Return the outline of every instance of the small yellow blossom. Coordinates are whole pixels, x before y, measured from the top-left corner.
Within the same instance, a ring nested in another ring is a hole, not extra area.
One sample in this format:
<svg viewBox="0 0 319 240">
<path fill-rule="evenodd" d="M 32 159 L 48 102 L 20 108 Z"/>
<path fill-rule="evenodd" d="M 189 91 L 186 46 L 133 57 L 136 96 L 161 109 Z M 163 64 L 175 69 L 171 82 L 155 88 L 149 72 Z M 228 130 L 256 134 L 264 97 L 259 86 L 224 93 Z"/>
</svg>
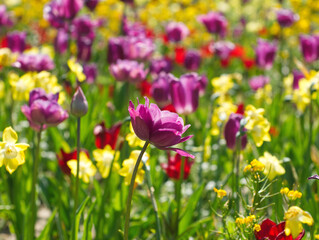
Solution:
<svg viewBox="0 0 319 240">
<path fill-rule="evenodd" d="M 16 143 L 18 139 L 18 135 L 17 134 L 11 127 L 6 127 L 3 133 L 3 142 L 0 142 L 0 168 L 3 164 L 6 166 L 6 170 L 11 174 L 16 170 L 18 166 L 23 164 L 25 161 L 25 157 L 24 152 L 29 146 L 28 144 L 24 143 Z"/>
<path fill-rule="evenodd" d="M 239 218 L 241 217 L 236 218 L 236 224 L 240 226 L 243 225 L 248 225 L 252 223 L 253 223 L 256 218 L 255 215 L 250 215 L 244 218 Z"/>
<path fill-rule="evenodd" d="M 83 72 L 83 68 L 80 64 L 76 62 L 75 58 L 72 58 L 67 61 L 68 68 L 69 67 L 71 71 L 71 72 L 75 74 L 79 82 L 83 82 L 86 78 L 85 74 Z"/>
<path fill-rule="evenodd" d="M 217 194 L 217 196 L 220 200 L 221 199 L 227 195 L 227 192 L 225 190 L 221 189 L 214 188 L 214 192 L 218 193 Z"/>
<path fill-rule="evenodd" d="M 79 166 L 79 178 L 83 180 L 83 182 L 88 183 L 89 183 L 90 179 L 90 178 L 94 176 L 96 172 L 96 168 L 88 157 L 85 152 L 80 152 L 79 161 L 80 161 Z M 73 159 L 69 161 L 68 160 L 67 164 L 71 170 L 71 173 L 75 176 L 76 176 L 77 170 L 77 160 L 75 159 Z"/>
<path fill-rule="evenodd" d="M 224 74 L 219 77 L 213 78 L 211 81 L 211 85 L 212 83 L 214 93 L 225 94 L 232 88 L 233 88 L 234 84 L 232 80 L 232 76 L 228 74 Z"/>
<path fill-rule="evenodd" d="M 136 147 L 138 146 L 142 148 L 144 145 L 145 143 L 146 142 L 138 138 L 134 132 L 131 122 L 130 124 L 130 133 L 127 134 L 126 138 L 125 138 L 128 143 L 130 147 Z"/>
<path fill-rule="evenodd" d="M 18 54 L 14 53 L 13 54 L 9 48 L 0 48 L 0 66 L 10 66 L 17 60 Z"/>
<path fill-rule="evenodd" d="M 93 151 L 93 154 L 94 158 L 97 162 L 97 166 L 103 178 L 107 178 L 109 175 L 112 162 L 114 160 L 113 167 L 114 170 L 118 170 L 120 166 L 119 165 L 117 162 L 114 162 L 117 160 L 119 156 L 119 152 L 114 150 L 108 145 L 106 145 L 104 149 L 97 149 Z"/>
<path fill-rule="evenodd" d="M 263 88 L 259 88 L 256 92 L 255 94 L 255 98 L 258 104 L 266 103 L 267 104 L 271 104 L 272 100 L 272 88 L 271 84 L 266 84 Z"/>
<path fill-rule="evenodd" d="M 252 160 L 254 161 L 251 161 L 249 165 L 248 165 L 244 168 L 244 172 L 250 171 L 255 172 L 260 172 L 264 170 L 265 169 L 265 165 L 256 159 Z"/>
<path fill-rule="evenodd" d="M 295 200 L 302 197 L 302 193 L 296 190 L 288 190 L 290 189 L 286 187 L 282 189 L 281 188 L 280 193 L 287 196 L 289 200 Z"/>
<path fill-rule="evenodd" d="M 285 174 L 285 170 L 281 165 L 278 159 L 274 156 L 267 152 L 265 152 L 263 156 L 259 157 L 258 161 L 259 160 L 263 165 L 264 163 L 265 168 L 263 172 L 268 178 L 269 180 L 273 180 L 276 176 Z"/>
<path fill-rule="evenodd" d="M 253 229 L 256 233 L 257 232 L 261 231 L 261 226 L 259 224 L 255 224 Z"/>
<path fill-rule="evenodd" d="M 29 99 L 29 95 L 30 91 L 34 88 L 34 82 L 33 75 L 35 75 L 31 72 L 27 72 L 29 73 L 26 73 L 19 78 L 18 75 L 14 74 L 14 73 L 9 75 L 9 83 L 12 88 L 12 95 L 14 100 L 19 101 L 24 101 Z"/>
<path fill-rule="evenodd" d="M 132 151 L 129 158 L 123 161 L 123 166 L 119 171 L 118 173 L 122 176 L 125 177 L 125 185 L 130 185 L 134 168 L 137 161 L 139 155 L 141 151 L 137 150 L 133 150 L 135 151 Z M 143 181 L 145 172 L 142 168 L 143 166 L 143 162 L 147 162 L 149 158 L 149 155 L 146 153 L 145 152 L 139 165 L 135 181 L 135 184 L 141 184 Z"/>
<path fill-rule="evenodd" d="M 286 220 L 285 231 L 286 236 L 292 235 L 293 238 L 296 238 L 303 230 L 302 223 L 304 223 L 310 226 L 312 226 L 314 222 L 314 221 L 311 215 L 307 212 L 296 206 L 291 206 L 285 214 L 284 220 L 285 219 Z"/>
</svg>

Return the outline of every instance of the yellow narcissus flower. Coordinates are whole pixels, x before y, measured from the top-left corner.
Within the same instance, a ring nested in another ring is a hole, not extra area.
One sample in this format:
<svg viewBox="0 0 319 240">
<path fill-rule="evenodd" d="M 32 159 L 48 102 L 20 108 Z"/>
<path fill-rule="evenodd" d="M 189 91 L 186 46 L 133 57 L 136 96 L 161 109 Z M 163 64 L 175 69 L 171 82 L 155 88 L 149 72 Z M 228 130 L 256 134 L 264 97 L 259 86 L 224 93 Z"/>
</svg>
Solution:
<svg viewBox="0 0 319 240">
<path fill-rule="evenodd" d="M 307 212 L 296 206 L 291 206 L 285 214 L 285 215 L 284 219 L 286 220 L 285 231 L 285 235 L 287 236 L 292 235 L 293 239 L 297 237 L 303 230 L 302 223 L 304 223 L 310 226 L 312 226 L 314 221 L 311 215 Z"/>
<path fill-rule="evenodd" d="M 96 172 L 96 168 L 88 157 L 85 152 L 80 152 L 79 161 L 80 161 L 79 166 L 79 178 L 83 180 L 84 181 L 82 182 L 89 183 L 90 179 L 90 178 L 94 176 Z M 71 173 L 75 176 L 76 176 L 77 170 L 77 162 L 76 158 L 71 160 L 66 163 L 71 170 Z"/>
<path fill-rule="evenodd" d="M 12 51 L 8 48 L 0 48 L 0 66 L 10 66 L 17 60 L 18 54 L 16 53 L 10 52 Z"/>
<path fill-rule="evenodd" d="M 144 145 L 145 143 L 146 142 L 138 138 L 134 132 L 131 122 L 130 124 L 130 132 L 131 133 L 127 134 L 126 138 L 125 138 L 128 143 L 130 147 L 136 147 L 138 146 L 142 148 Z"/>
<path fill-rule="evenodd" d="M 67 61 L 68 68 L 69 67 L 71 71 L 71 72 L 75 74 L 79 82 L 83 82 L 86 78 L 85 74 L 83 72 L 83 68 L 80 64 L 76 62 L 75 58 L 72 58 Z"/>
<path fill-rule="evenodd" d="M 3 164 L 6 166 L 6 170 L 11 174 L 16 170 L 18 166 L 23 164 L 25 161 L 25 157 L 24 152 L 29 146 L 29 144 L 23 143 L 16 143 L 18 139 L 17 133 L 10 127 L 6 127 L 3 133 L 3 142 L 0 142 L 0 168 Z"/>
<path fill-rule="evenodd" d="M 255 94 L 255 98 L 258 104 L 266 103 L 267 104 L 271 104 L 272 100 L 272 86 L 270 84 L 266 84 L 263 88 L 259 88 L 256 92 Z"/>
<path fill-rule="evenodd" d="M 263 143 L 265 141 L 271 141 L 271 138 L 269 132 L 270 128 L 270 124 L 267 119 L 263 117 L 264 111 L 265 110 L 261 108 L 257 109 L 253 106 L 249 104 L 246 108 L 245 113 L 247 123 L 244 127 L 250 132 L 257 147 L 260 147 Z"/>
<path fill-rule="evenodd" d="M 232 76 L 228 74 L 224 74 L 219 77 L 213 78 L 211 81 L 211 85 L 212 83 L 214 93 L 226 94 L 232 87 L 233 89 L 234 84 L 232 80 Z"/>
<path fill-rule="evenodd" d="M 266 153 L 265 151 L 264 156 L 259 157 L 258 161 L 262 163 L 265 166 L 264 169 L 263 173 L 267 176 L 269 180 L 273 180 L 276 176 L 285 174 L 285 170 L 281 165 L 278 159 L 274 156 L 267 152 Z"/>
<path fill-rule="evenodd" d="M 31 72 L 27 72 L 29 73 L 26 73 L 19 78 L 18 75 L 14 74 L 14 73 L 9 75 L 9 83 L 12 88 L 13 99 L 17 101 L 21 101 L 28 100 L 30 91 L 34 88 L 34 82 L 33 75 L 35 75 Z"/>
<path fill-rule="evenodd" d="M 103 178 L 107 178 L 109 175 L 112 162 L 114 160 L 113 167 L 114 170 L 118 170 L 120 167 L 118 163 L 116 162 L 114 162 L 118 159 L 119 153 L 120 152 L 114 150 L 108 145 L 106 145 L 104 149 L 97 149 L 93 151 L 93 154 L 94 158 L 97 162 L 97 166 Z"/>
<path fill-rule="evenodd" d="M 133 150 L 135 151 L 132 151 L 129 158 L 123 161 L 123 166 L 119 171 L 118 173 L 122 176 L 125 177 L 125 185 L 130 185 L 134 168 L 137 161 L 139 155 L 141 151 L 137 150 Z M 143 182 L 144 176 L 145 171 L 142 169 L 143 165 L 143 162 L 147 162 L 149 158 L 149 155 L 146 153 L 145 152 L 142 158 L 142 162 L 139 164 L 137 173 L 135 181 L 135 184 L 140 184 Z"/>
</svg>

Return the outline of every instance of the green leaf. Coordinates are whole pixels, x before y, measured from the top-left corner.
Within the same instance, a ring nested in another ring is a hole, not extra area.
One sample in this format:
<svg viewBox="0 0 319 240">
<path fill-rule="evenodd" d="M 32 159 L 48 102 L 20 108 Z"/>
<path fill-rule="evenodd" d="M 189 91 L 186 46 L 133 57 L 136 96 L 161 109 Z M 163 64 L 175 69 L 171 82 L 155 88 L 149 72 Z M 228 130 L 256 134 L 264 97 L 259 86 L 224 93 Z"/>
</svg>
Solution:
<svg viewBox="0 0 319 240">
<path fill-rule="evenodd" d="M 96 202 L 95 200 L 91 206 L 89 210 L 86 218 L 84 222 L 83 239 L 90 240 L 92 240 L 92 235 L 90 234 L 91 232 L 92 227 L 93 223 L 92 213 L 94 209 Z"/>
<path fill-rule="evenodd" d="M 77 235 L 78 235 L 79 226 L 82 213 L 86 205 L 90 198 L 90 196 L 87 196 L 85 200 L 83 201 L 79 207 L 76 212 L 75 230 L 75 231 L 76 238 L 74 239 L 78 239 Z"/>
<path fill-rule="evenodd" d="M 203 185 L 194 193 L 193 194 L 188 201 L 185 212 L 184 213 L 180 221 L 179 226 L 179 232 L 181 233 L 185 231 L 188 227 L 190 224 L 192 220 L 193 214 L 197 205 L 199 199 L 201 195 L 204 188 L 204 185 Z"/>
<path fill-rule="evenodd" d="M 43 240 L 50 239 L 50 234 L 52 226 L 53 221 L 55 216 L 57 212 L 57 208 L 55 208 L 50 217 L 48 220 L 48 221 L 45 227 L 38 238 L 36 239 L 39 240 Z"/>
</svg>

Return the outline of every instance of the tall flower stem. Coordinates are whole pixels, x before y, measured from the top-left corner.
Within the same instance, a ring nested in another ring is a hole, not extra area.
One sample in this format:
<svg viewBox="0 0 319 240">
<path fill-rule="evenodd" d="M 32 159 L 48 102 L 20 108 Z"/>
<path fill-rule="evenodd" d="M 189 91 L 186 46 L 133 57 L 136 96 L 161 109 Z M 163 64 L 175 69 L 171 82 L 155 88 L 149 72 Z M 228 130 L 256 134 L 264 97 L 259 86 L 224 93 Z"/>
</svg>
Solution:
<svg viewBox="0 0 319 240">
<path fill-rule="evenodd" d="M 181 204 L 181 198 L 182 194 L 181 192 L 182 188 L 182 184 L 184 177 L 185 161 L 185 157 L 182 157 L 181 163 L 179 180 L 177 181 L 175 189 L 175 199 L 177 203 L 177 208 L 175 218 L 175 222 L 174 220 L 175 226 L 175 233 L 174 237 L 177 238 L 179 229 L 179 219 Z"/>
<path fill-rule="evenodd" d="M 77 239 L 76 224 L 76 212 L 78 204 L 78 200 L 79 182 L 79 175 L 80 161 L 79 157 L 81 149 L 80 148 L 80 136 L 81 118 L 79 117 L 77 117 L 77 166 L 75 187 L 74 196 L 74 203 L 73 216 L 72 235 L 71 239 L 75 240 Z"/>
<path fill-rule="evenodd" d="M 240 143 L 240 136 L 236 136 L 236 141 L 235 148 L 233 154 L 233 185 L 232 190 L 234 198 L 236 209 L 235 207 L 235 211 L 238 211 L 239 209 L 238 193 L 239 191 L 239 161 Z"/>
<path fill-rule="evenodd" d="M 130 185 L 129 190 L 128 196 L 126 204 L 125 224 L 124 231 L 124 240 L 128 240 L 128 235 L 130 219 L 130 214 L 132 199 L 134 188 L 136 175 L 137 175 L 139 165 L 142 159 L 143 155 L 146 150 L 149 143 L 150 142 L 146 141 L 141 151 L 137 160 L 134 168 Z"/>
<path fill-rule="evenodd" d="M 152 203 L 155 214 L 156 220 L 156 240 L 161 240 L 161 231 L 160 220 L 158 214 L 158 209 L 155 196 L 154 193 L 154 188 L 152 185 L 150 171 L 150 167 L 145 164 L 144 163 L 145 168 L 145 172 L 146 176 L 148 189 L 150 194 L 150 196 Z"/>
<path fill-rule="evenodd" d="M 36 189 L 36 185 L 38 177 L 38 171 L 40 159 L 40 147 L 41 139 L 42 127 L 43 127 L 42 124 L 39 131 L 37 134 L 37 141 L 36 145 L 34 162 L 33 169 L 32 183 L 31 194 L 31 219 L 30 234 L 29 239 L 34 239 L 35 227 L 36 219 L 37 215 L 36 202 L 37 198 Z"/>
</svg>

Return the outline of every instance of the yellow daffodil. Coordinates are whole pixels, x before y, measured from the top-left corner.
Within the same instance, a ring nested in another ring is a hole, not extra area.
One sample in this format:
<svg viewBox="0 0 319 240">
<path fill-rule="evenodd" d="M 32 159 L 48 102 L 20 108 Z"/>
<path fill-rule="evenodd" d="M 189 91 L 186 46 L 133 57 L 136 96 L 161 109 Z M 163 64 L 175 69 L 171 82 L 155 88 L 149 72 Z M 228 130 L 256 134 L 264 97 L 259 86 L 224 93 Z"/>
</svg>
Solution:
<svg viewBox="0 0 319 240">
<path fill-rule="evenodd" d="M 113 167 L 114 170 L 118 170 L 120 166 L 119 165 L 116 161 L 119 155 L 119 154 L 118 150 L 115 154 L 115 150 L 111 150 L 113 149 L 108 145 L 106 145 L 104 149 L 97 149 L 93 151 L 93 154 L 94 158 L 97 162 L 97 166 L 103 178 L 107 178 L 109 175 L 112 162 L 114 160 Z"/>
<path fill-rule="evenodd" d="M 138 138 L 135 134 L 131 123 L 130 124 L 130 133 L 127 134 L 126 138 L 125 138 L 128 143 L 130 147 L 136 147 L 138 146 L 142 148 L 144 145 L 145 143 L 146 142 Z"/>
<path fill-rule="evenodd" d="M 83 72 L 83 68 L 80 64 L 76 62 L 75 58 L 72 58 L 68 60 L 67 63 L 68 66 L 71 71 L 71 72 L 75 74 L 79 82 L 83 82 L 86 78 L 85 74 Z"/>
<path fill-rule="evenodd" d="M 16 143 L 18 139 L 18 135 L 17 134 L 11 127 L 6 127 L 3 133 L 3 142 L 0 142 L 0 168 L 3 164 L 6 166 L 6 170 L 11 174 L 16 170 L 18 166 L 23 164 L 25 161 L 25 157 L 24 152 L 29 146 L 28 144 L 24 143 Z"/>
<path fill-rule="evenodd" d="M 227 192 L 225 190 L 221 189 L 214 188 L 214 192 L 218 193 L 217 194 L 217 196 L 220 200 L 221 199 L 227 195 Z"/>
<path fill-rule="evenodd" d="M 285 226 L 285 232 L 286 236 L 292 235 L 293 239 L 297 237 L 303 230 L 302 223 L 312 226 L 314 222 L 314 221 L 311 215 L 307 212 L 296 206 L 291 206 L 285 214 L 286 225 Z"/>
<path fill-rule="evenodd" d="M 266 153 L 265 151 L 264 156 L 259 157 L 258 161 L 262 163 L 265 167 L 263 173 L 267 176 L 269 180 L 273 180 L 276 176 L 281 175 L 282 175 L 285 173 L 285 169 L 282 167 L 278 159 L 274 156 L 267 152 Z"/>
<path fill-rule="evenodd" d="M 96 168 L 88 157 L 85 152 L 80 152 L 79 161 L 80 161 L 79 166 L 79 178 L 83 180 L 83 182 L 88 183 L 89 183 L 90 179 L 90 178 L 94 176 L 96 172 Z M 73 159 L 69 161 L 68 160 L 67 164 L 71 170 L 71 173 L 75 176 L 76 176 L 77 170 L 77 160 L 75 159 Z"/>
<path fill-rule="evenodd" d="M 134 168 L 138 158 L 140 151 L 139 150 L 135 150 L 133 151 L 132 151 L 129 158 L 123 161 L 123 166 L 119 171 L 118 173 L 122 176 L 125 177 L 125 185 L 130 185 Z M 143 181 L 145 172 L 142 168 L 143 166 L 143 162 L 147 162 L 149 158 L 149 155 L 146 153 L 144 153 L 142 160 L 138 167 L 137 176 L 136 174 L 135 184 L 141 184 Z"/>
<path fill-rule="evenodd" d="M 8 48 L 0 48 L 0 66 L 11 66 L 16 60 L 18 56 L 18 54 L 11 52 L 12 51 Z"/>
<path fill-rule="evenodd" d="M 9 75 L 9 83 L 12 88 L 13 99 L 17 101 L 24 101 L 29 99 L 29 95 L 30 91 L 34 88 L 34 81 L 33 76 L 34 74 L 30 72 L 26 73 L 19 78 L 18 75 L 14 74 L 14 73 Z"/>
</svg>

